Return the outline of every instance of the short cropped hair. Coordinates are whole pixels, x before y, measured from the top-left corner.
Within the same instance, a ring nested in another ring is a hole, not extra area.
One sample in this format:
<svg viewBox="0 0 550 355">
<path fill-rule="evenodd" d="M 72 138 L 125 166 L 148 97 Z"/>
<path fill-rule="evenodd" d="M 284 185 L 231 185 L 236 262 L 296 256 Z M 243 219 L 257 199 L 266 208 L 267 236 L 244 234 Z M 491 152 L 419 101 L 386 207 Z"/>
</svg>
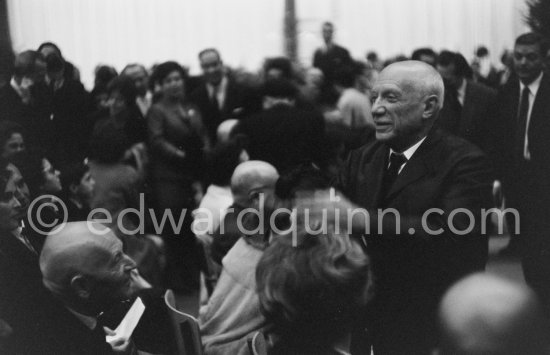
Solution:
<svg viewBox="0 0 550 355">
<path fill-rule="evenodd" d="M 0 121 L 0 150 L 3 149 L 3 148 L 6 143 L 11 137 L 11 136 L 16 133 L 20 133 L 24 139 L 26 135 L 24 128 L 20 125 L 14 122 L 10 121 Z"/>
<path fill-rule="evenodd" d="M 312 353 L 326 348 L 343 335 L 350 331 L 354 317 L 366 304 L 370 281 L 369 265 L 367 257 L 359 245 L 345 235 L 329 234 L 315 235 L 300 232 L 298 237 L 300 241 L 297 246 L 292 246 L 291 237 L 285 236 L 276 237 L 274 241 L 265 251 L 257 266 L 256 273 L 256 281 L 261 311 L 269 322 L 274 325 L 274 332 L 281 337 L 280 346 L 289 348 L 301 353 L 306 350 Z"/>
<path fill-rule="evenodd" d="M 429 48 L 425 47 L 427 48 L 419 48 L 413 51 L 412 55 L 411 56 L 411 60 L 420 60 L 421 56 L 425 55 L 435 57 L 433 58 L 437 58 L 437 54 L 435 53 L 433 49 Z"/>
<path fill-rule="evenodd" d="M 444 50 L 438 55 L 437 64 L 446 67 L 454 63 L 454 74 L 460 77 L 471 79 L 473 76 L 473 71 L 467 61 L 461 53 Z"/>
<path fill-rule="evenodd" d="M 31 76 L 37 74 L 37 70 L 36 63 L 39 60 L 44 60 L 43 56 L 40 52 L 32 50 L 29 50 L 22 52 L 16 56 L 14 64 L 14 75 L 19 78 L 26 76 Z"/>
<path fill-rule="evenodd" d="M 544 37 L 537 33 L 531 32 L 520 35 L 515 41 L 515 45 L 539 45 L 540 53 L 543 57 L 545 56 L 547 51 L 550 47 L 548 41 Z"/>
<path fill-rule="evenodd" d="M 198 55 L 199 60 L 201 59 L 203 55 L 209 52 L 212 52 L 216 54 L 219 60 L 221 60 L 221 56 L 218 50 L 214 48 L 208 48 L 201 50 Z"/>
</svg>

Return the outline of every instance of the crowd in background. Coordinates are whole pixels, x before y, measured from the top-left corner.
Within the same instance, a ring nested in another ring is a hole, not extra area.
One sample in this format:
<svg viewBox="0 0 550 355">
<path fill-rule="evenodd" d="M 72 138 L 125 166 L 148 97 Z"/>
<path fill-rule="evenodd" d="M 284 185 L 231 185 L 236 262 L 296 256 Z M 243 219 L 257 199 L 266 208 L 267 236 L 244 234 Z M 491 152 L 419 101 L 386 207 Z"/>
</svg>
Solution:
<svg viewBox="0 0 550 355">
<path fill-rule="evenodd" d="M 80 260 L 91 245 L 124 253 L 122 268 L 132 273 L 133 294 L 157 299 L 144 291 L 174 289 L 184 311 L 198 316 L 205 354 L 237 354 L 247 350 L 247 337 L 261 330 L 271 343 L 270 354 L 346 354 L 350 351 L 345 339 L 351 332 L 355 339 L 367 338 L 389 353 L 401 353 L 368 334 L 357 335 L 377 322 L 358 325 L 357 317 L 369 319 L 367 304 L 378 291 L 389 299 L 395 296 L 376 284 L 379 261 L 372 268 L 358 238 L 329 232 L 317 237 L 301 232 L 297 248 L 289 236 L 276 236 L 269 218 L 276 208 L 292 208 L 300 194 L 351 184 L 341 178 L 360 147 L 375 145 L 380 129 L 374 105 L 385 94 L 373 89 L 382 72 L 393 64 L 410 59 L 426 63 L 443 78 L 445 96 L 433 128 L 461 137 L 483 151 L 492 170 L 493 201 L 488 207 L 503 207 L 503 193 L 508 204 L 526 215 L 530 226 L 543 220 L 547 193 L 545 160 L 537 161 L 539 152 L 549 147 L 533 135 L 545 136 L 547 124 L 538 125 L 535 91 L 529 105 L 511 108 L 507 88 L 518 81 L 529 87 L 535 74 L 540 95 L 546 95 L 547 44 L 533 33 L 516 42 L 515 50 L 503 52 L 500 64 L 491 63 L 487 49 L 480 45 L 470 61 L 461 53 L 422 47 L 411 54 L 382 61 L 373 51 L 360 60 L 353 59 L 347 50 L 333 42 L 334 26 L 327 22 L 321 27 L 325 45 L 314 53 L 312 65 L 302 68 L 285 57 L 268 58 L 257 74 L 234 70 L 224 65 L 223 54 L 210 47 L 197 54 L 203 73 L 200 77 L 189 76 L 185 66 L 170 60 L 148 68 L 131 61 L 120 73 L 108 64 L 96 67 L 93 91 L 87 92 L 79 79 L 78 63 L 71 63 L 51 41 L 16 55 L 12 80 L 0 90 L 0 156 L 3 194 L 0 199 L 0 239 L 16 237 L 33 257 L 9 255 L 11 248 L 0 241 L 0 349 L 15 353 L 72 353 L 68 335 L 58 342 L 37 334 L 47 326 L 39 321 L 56 317 L 42 292 L 50 291 L 73 313 L 88 315 L 89 305 L 100 301 L 98 288 L 114 284 L 96 282 L 82 308 L 77 300 L 88 289 L 84 286 L 70 298 L 60 285 L 67 281 L 59 265 L 75 270 L 98 267 Z M 441 307 L 441 354 L 456 354 L 458 330 L 478 325 L 465 313 L 475 306 L 489 313 L 484 319 L 502 318 L 499 324 L 521 320 L 536 332 L 505 330 L 516 339 L 527 333 L 531 342 L 521 339 L 521 350 L 505 354 L 536 353 L 547 344 L 539 344 L 543 310 L 531 290 L 479 274 L 463 281 L 447 294 Z M 547 307 L 550 302 L 548 261 L 534 250 L 547 251 L 543 227 L 527 227 L 536 243 L 527 245 L 509 221 L 512 240 L 503 253 L 525 256 L 524 270 L 528 283 Z M 518 133 L 503 120 L 509 112 L 527 110 L 535 131 L 521 154 L 530 165 L 511 167 Z M 80 353 L 149 351 L 171 353 L 175 344 L 155 341 L 102 348 L 80 343 Z M 448 287 L 467 273 L 483 269 L 487 258 L 486 241 L 464 259 L 476 266 L 460 268 L 444 285 L 436 284 L 438 301 Z M 110 229 L 110 233 L 94 239 L 78 222 L 95 219 Z M 55 230 L 65 216 L 71 224 L 61 232 Z M 509 300 L 488 311 L 500 294 Z M 289 221 L 284 218 L 274 219 L 282 231 Z M 522 183 L 535 190 L 527 198 Z M 535 47 L 535 52 L 517 52 L 522 47 Z M 160 334 L 162 326 L 155 329 L 142 332 Z M 374 297 L 373 307 L 385 305 Z M 9 263 L 24 263 L 23 270 Z M 244 235 L 241 226 L 254 233 Z M 130 208 L 147 213 L 128 213 Z M 32 201 L 33 213 L 26 214 Z"/>
</svg>

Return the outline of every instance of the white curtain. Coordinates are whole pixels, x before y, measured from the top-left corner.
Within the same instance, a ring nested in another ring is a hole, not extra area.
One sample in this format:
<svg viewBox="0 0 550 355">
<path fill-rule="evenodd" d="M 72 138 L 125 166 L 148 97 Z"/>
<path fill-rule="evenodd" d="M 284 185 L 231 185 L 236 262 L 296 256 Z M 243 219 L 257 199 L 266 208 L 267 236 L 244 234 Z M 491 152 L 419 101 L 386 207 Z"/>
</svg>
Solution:
<svg viewBox="0 0 550 355">
<path fill-rule="evenodd" d="M 36 49 L 43 41 L 52 41 L 59 45 L 64 57 L 80 68 L 82 79 L 89 89 L 93 84 L 93 70 L 98 63 L 111 64 L 120 71 L 128 62 L 139 62 L 148 66 L 168 60 L 175 60 L 191 68 L 192 72 L 198 73 L 198 51 L 208 47 L 215 47 L 219 49 L 226 64 L 234 67 L 259 68 L 265 56 L 281 55 L 283 50 L 283 10 L 282 1 L 276 0 L 261 1 L 255 0 L 45 0 L 8 0 L 8 12 L 12 42 L 16 52 L 28 49 Z"/>
<path fill-rule="evenodd" d="M 364 60 L 367 51 L 374 50 L 383 58 L 403 54 L 409 57 L 413 50 L 420 47 L 431 47 L 437 51 L 444 49 L 459 51 L 470 60 L 476 47 L 481 44 L 487 46 L 492 55 L 493 61 L 497 62 L 503 49 L 512 47 L 515 39 L 518 35 L 528 30 L 523 21 L 525 6 L 525 0 L 347 0 L 343 1 L 333 0 L 296 0 L 300 27 L 299 34 L 300 60 L 310 64 L 314 49 L 321 44 L 320 28 L 323 21 L 331 21 L 336 25 L 335 40 L 349 49 L 355 58 Z"/>
<path fill-rule="evenodd" d="M 59 45 L 65 57 L 80 68 L 83 81 L 89 89 L 93 82 L 93 71 L 96 65 L 102 63 L 113 65 L 119 70 L 128 62 L 138 62 L 149 65 L 167 60 L 176 60 L 198 73 L 197 54 L 201 49 L 212 46 L 220 50 L 226 65 L 257 70 L 266 56 L 282 55 L 283 49 L 283 32 L 284 0 L 8 0 L 8 13 L 13 46 L 16 52 L 37 47 L 42 41 L 53 41 Z M 323 21 L 332 21 L 336 27 L 336 41 L 349 48 L 355 58 L 364 58 L 366 51 L 374 49 L 383 57 L 404 53 L 409 56 L 413 49 L 422 46 L 430 46 L 437 50 L 443 49 L 460 50 L 468 59 L 477 45 L 486 44 L 496 60 L 503 49 L 511 47 L 515 37 L 526 29 L 522 23 L 523 0 L 296 0 L 299 54 L 302 63 L 309 66 L 314 49 L 321 44 L 320 27 Z"/>
</svg>

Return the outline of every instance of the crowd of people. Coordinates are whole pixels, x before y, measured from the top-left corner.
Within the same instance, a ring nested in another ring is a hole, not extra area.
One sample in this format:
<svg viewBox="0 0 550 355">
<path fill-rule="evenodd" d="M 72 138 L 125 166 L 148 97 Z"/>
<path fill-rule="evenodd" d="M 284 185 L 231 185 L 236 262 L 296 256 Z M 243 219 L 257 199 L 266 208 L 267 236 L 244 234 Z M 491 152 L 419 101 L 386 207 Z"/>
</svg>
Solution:
<svg viewBox="0 0 550 355">
<path fill-rule="evenodd" d="M 0 348 L 2 354 L 173 354 L 179 349 L 163 297 L 165 289 L 174 290 L 181 310 L 198 317 L 203 354 L 249 354 L 251 337 L 263 339 L 269 354 L 549 354 L 550 278 L 550 220 L 546 211 L 550 203 L 550 81 L 545 62 L 550 45 L 537 33 L 522 34 L 502 57 L 502 69 L 495 69 L 484 46 L 478 48 L 472 61 L 453 51 L 422 48 L 382 63 L 373 51 L 361 62 L 334 41 L 334 25 L 328 22 L 322 25 L 323 46 L 315 51 L 311 68 L 301 68 L 286 57 L 267 58 L 259 74 L 227 68 L 215 47 L 197 53 L 203 75 L 194 77 L 178 62 L 166 61 L 150 68 L 131 62 L 119 73 L 107 64 L 96 67 L 94 89 L 88 93 L 79 79 L 78 67 L 66 60 L 56 44 L 49 42 L 16 55 L 10 82 L 0 90 Z M 488 237 L 506 225 L 512 239 L 503 254 L 521 256 L 526 286 L 483 274 L 488 256 Z M 146 309 L 131 337 L 107 340 L 137 297 L 143 300 Z M 499 224 L 490 224 L 495 213 Z"/>
</svg>

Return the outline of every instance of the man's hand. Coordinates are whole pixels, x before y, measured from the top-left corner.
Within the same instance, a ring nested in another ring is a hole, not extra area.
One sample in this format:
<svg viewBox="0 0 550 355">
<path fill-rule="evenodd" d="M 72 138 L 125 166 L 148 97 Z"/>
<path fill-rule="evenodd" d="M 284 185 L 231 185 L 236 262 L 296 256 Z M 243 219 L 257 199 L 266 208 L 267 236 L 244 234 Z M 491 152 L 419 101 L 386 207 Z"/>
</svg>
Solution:
<svg viewBox="0 0 550 355">
<path fill-rule="evenodd" d="M 108 341 L 114 352 L 118 354 L 129 355 L 137 354 L 137 350 L 130 339 L 120 338 L 113 338 Z M 117 335 L 113 330 L 109 328 L 104 326 L 103 328 L 106 335 L 112 337 Z"/>
</svg>

